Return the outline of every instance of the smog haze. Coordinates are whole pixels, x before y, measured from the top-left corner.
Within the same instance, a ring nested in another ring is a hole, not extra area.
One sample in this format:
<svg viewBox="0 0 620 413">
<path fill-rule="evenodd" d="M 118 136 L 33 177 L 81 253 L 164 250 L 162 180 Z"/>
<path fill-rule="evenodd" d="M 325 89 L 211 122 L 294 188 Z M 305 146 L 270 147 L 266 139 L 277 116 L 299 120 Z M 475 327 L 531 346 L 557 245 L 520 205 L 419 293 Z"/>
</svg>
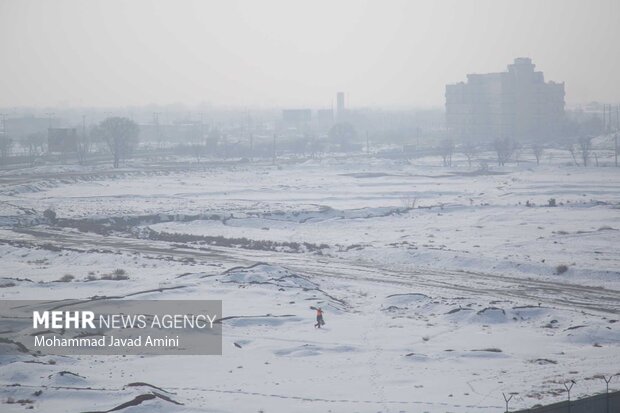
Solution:
<svg viewBox="0 0 620 413">
<path fill-rule="evenodd" d="M 584 1 L 292 1 L 108 1 L 0 1 L 0 46 L 3 63 L 0 67 L 0 106 L 102 106 L 160 104 L 179 102 L 190 104 L 206 103 L 239 107 L 332 106 L 335 91 L 346 91 L 349 106 L 442 107 L 445 85 L 465 80 L 468 73 L 501 72 L 515 57 L 530 56 L 547 79 L 566 83 L 566 103 L 614 100 L 620 93 L 620 53 L 614 44 L 620 36 L 620 3 L 612 0 Z"/>
</svg>

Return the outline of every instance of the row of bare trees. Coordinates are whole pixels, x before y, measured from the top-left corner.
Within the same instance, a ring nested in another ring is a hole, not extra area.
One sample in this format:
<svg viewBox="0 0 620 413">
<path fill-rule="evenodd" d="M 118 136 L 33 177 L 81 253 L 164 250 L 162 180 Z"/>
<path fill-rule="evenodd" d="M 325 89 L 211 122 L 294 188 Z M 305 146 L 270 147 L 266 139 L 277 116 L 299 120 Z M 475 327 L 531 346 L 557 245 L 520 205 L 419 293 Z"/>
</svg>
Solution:
<svg viewBox="0 0 620 413">
<path fill-rule="evenodd" d="M 45 144 L 45 139 L 43 134 L 38 133 L 34 133 L 29 135 L 18 143 L 24 148 L 25 153 L 30 165 L 34 165 L 35 161 L 38 157 L 38 156 L 44 152 Z M 0 164 L 5 164 L 8 157 L 12 154 L 15 143 L 13 139 L 5 135 L 0 137 Z"/>
<path fill-rule="evenodd" d="M 128 118 L 120 117 L 109 117 L 94 127 L 87 133 L 85 129 L 78 135 L 75 150 L 79 163 L 84 164 L 95 142 L 102 142 L 108 150 L 112 155 L 114 168 L 118 168 L 121 161 L 129 157 L 138 144 L 139 128 L 137 124 Z M 32 167 L 36 162 L 46 151 L 46 137 L 44 133 L 32 133 L 19 141 L 25 157 Z M 0 164 L 5 164 L 7 159 L 12 153 L 15 143 L 13 139 L 3 134 L 0 138 Z"/>
<path fill-rule="evenodd" d="M 493 147 L 497 157 L 498 165 L 503 166 L 507 163 L 519 147 L 515 142 L 509 139 L 501 139 L 494 142 Z M 452 139 L 446 139 L 440 142 L 438 149 L 443 161 L 443 166 L 450 167 L 452 166 L 452 158 L 457 146 Z M 482 150 L 482 146 L 469 141 L 462 144 L 459 148 L 461 153 L 466 157 L 470 168 L 471 168 L 473 161 Z M 542 148 L 537 148 L 536 152 L 538 163 L 542 152 Z"/>
<path fill-rule="evenodd" d="M 594 152 L 592 142 L 594 137 L 581 137 L 574 141 L 568 143 L 565 147 L 570 154 L 576 166 L 587 166 L 591 163 L 591 159 L 594 158 L 598 167 L 598 154 Z M 518 163 L 520 154 L 525 148 L 517 142 L 509 138 L 495 140 L 492 145 L 492 149 L 495 154 L 498 165 L 503 166 L 513 158 Z M 469 169 L 478 155 L 484 150 L 491 149 L 487 146 L 475 143 L 470 141 L 467 141 L 458 146 L 458 151 L 467 158 Z M 441 141 L 437 149 L 443 161 L 443 165 L 447 167 L 451 167 L 453 154 L 457 151 L 457 147 L 452 139 L 446 139 Z M 536 161 L 539 166 L 546 147 L 539 143 L 534 143 L 528 147 Z M 614 145 L 615 165 L 618 166 L 618 156 L 620 153 L 620 146 L 618 145 L 619 133 L 614 135 Z"/>
<path fill-rule="evenodd" d="M 571 155 L 575 164 L 575 165 L 579 166 L 578 158 L 581 158 L 584 167 L 588 166 L 588 162 L 591 156 L 592 150 L 592 137 L 582 137 L 577 140 L 577 144 L 572 142 L 567 145 L 567 149 Z M 598 158 L 597 161 L 598 164 Z"/>
</svg>

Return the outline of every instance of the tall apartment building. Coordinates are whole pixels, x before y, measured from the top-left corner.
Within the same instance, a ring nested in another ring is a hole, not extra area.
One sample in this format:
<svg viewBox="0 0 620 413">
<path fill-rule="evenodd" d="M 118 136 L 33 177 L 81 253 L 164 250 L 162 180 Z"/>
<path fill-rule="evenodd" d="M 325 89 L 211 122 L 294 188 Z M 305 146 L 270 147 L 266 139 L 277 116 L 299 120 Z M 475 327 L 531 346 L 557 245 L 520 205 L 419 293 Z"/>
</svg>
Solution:
<svg viewBox="0 0 620 413">
<path fill-rule="evenodd" d="M 558 136 L 564 117 L 564 83 L 545 82 L 543 72 L 535 71 L 535 67 L 530 58 L 517 58 L 508 67 L 507 72 L 467 75 L 467 81 L 446 86 L 446 120 L 448 129 L 452 136 L 458 139 L 473 141 L 487 141 L 499 138 L 510 138 L 518 140 L 536 140 Z"/>
</svg>

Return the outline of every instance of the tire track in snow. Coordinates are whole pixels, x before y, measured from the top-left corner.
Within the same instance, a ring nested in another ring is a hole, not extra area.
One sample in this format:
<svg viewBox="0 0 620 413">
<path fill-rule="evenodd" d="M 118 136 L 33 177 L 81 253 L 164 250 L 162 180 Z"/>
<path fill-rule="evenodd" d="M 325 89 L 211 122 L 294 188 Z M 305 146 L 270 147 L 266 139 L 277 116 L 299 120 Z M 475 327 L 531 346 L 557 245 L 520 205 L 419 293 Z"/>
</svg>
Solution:
<svg viewBox="0 0 620 413">
<path fill-rule="evenodd" d="M 365 314 L 373 314 L 371 325 L 367 325 L 362 336 L 362 341 L 366 348 L 371 348 L 372 354 L 369 360 L 370 375 L 369 376 L 370 383 L 373 389 L 373 393 L 378 397 L 386 412 L 390 411 L 385 394 L 384 387 L 379 380 L 381 377 L 380 369 L 378 367 L 378 361 L 383 351 L 379 341 L 375 341 L 375 346 L 370 346 L 369 337 L 369 332 L 377 331 L 380 324 L 379 315 L 381 313 L 380 308 L 372 308 L 372 310 L 367 310 Z M 366 308 L 370 305 L 367 303 Z"/>
<path fill-rule="evenodd" d="M 13 228 L 12 232 L 30 236 L 35 238 L 21 241 L 40 246 L 53 242 L 57 246 L 87 251 L 89 247 L 96 250 L 105 247 L 123 251 L 137 252 L 145 254 L 157 254 L 167 257 L 174 257 L 215 260 L 228 266 L 252 265 L 259 261 L 266 262 L 273 265 L 281 265 L 298 274 L 310 277 L 357 280 L 392 284 L 425 290 L 432 289 L 449 290 L 493 297 L 510 297 L 535 303 L 553 304 L 575 312 L 585 310 L 611 314 L 620 314 L 620 291 L 596 287 L 477 272 L 448 270 L 400 268 L 390 268 L 374 265 L 370 262 L 352 261 L 325 256 L 318 258 L 314 255 L 217 247 L 185 248 L 165 242 L 108 236 L 104 237 L 93 234 L 78 234 L 50 231 L 43 228 L 37 229 Z M 0 241 L 9 244 L 14 242 L 14 238 Z"/>
<path fill-rule="evenodd" d="M 247 396 L 273 398 L 321 403 L 341 403 L 374 405 L 378 404 L 401 405 L 422 405 L 434 407 L 439 407 L 477 409 L 490 409 L 494 412 L 503 407 L 499 405 L 453 404 L 442 402 L 391 400 L 380 401 L 368 399 L 335 399 L 293 395 L 279 394 L 237 389 L 222 389 L 208 388 L 186 387 L 166 387 L 164 391 L 168 393 L 175 392 L 175 394 L 182 396 L 181 392 L 200 392 L 243 395 Z M 88 392 L 122 392 L 126 388 L 100 388 L 86 387 L 64 386 L 44 386 L 28 385 L 27 384 L 19 386 L 23 388 L 38 389 L 72 390 Z M 184 405 L 189 409 L 192 405 Z"/>
</svg>

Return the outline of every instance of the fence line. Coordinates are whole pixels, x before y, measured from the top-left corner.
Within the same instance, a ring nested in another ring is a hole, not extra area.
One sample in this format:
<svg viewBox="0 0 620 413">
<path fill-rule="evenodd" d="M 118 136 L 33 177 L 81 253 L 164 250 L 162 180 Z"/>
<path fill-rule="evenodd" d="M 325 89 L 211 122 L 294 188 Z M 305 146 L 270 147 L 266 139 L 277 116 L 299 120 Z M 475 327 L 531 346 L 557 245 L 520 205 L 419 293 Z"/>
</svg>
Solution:
<svg viewBox="0 0 620 413">
<path fill-rule="evenodd" d="M 620 391 L 609 392 L 609 385 L 612 379 L 616 376 L 620 376 L 620 374 L 608 376 L 601 376 L 600 378 L 605 381 L 606 387 L 606 392 L 599 394 L 575 400 L 571 400 L 571 390 L 576 383 L 573 379 L 564 383 L 567 395 L 567 400 L 543 406 L 537 406 L 527 409 L 512 411 L 512 413 L 616 413 L 620 412 Z M 510 398 L 502 392 L 506 406 L 506 413 L 510 412 L 509 407 L 509 403 L 514 393 L 510 393 Z"/>
</svg>

